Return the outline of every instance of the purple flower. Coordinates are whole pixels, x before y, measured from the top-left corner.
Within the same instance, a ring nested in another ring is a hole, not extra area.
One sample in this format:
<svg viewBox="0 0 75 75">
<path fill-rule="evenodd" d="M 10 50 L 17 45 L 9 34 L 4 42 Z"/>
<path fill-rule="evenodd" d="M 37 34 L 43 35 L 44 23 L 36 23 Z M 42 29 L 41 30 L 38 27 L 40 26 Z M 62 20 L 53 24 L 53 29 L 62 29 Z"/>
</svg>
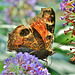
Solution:
<svg viewBox="0 0 75 75">
<path fill-rule="evenodd" d="M 13 24 L 12 23 L 9 17 L 8 16 L 4 18 L 4 21 L 9 24 Z"/>
<path fill-rule="evenodd" d="M 32 6 L 34 6 L 35 5 L 37 1 L 35 0 L 26 0 L 26 2 Z"/>
<path fill-rule="evenodd" d="M 40 64 L 38 58 L 29 54 L 26 52 L 24 54 L 21 52 L 17 53 L 19 54 L 16 53 L 15 55 L 17 56 L 13 57 L 11 55 L 10 59 L 8 58 L 4 60 L 4 65 L 5 63 L 4 67 L 5 71 L 4 69 L 1 73 L 1 75 L 7 75 L 5 74 L 10 75 L 26 75 L 24 74 L 31 75 L 50 75 L 52 74 L 48 73 L 48 70 L 46 68 L 44 69 L 42 64 Z"/>
<path fill-rule="evenodd" d="M 74 8 L 74 13 L 75 11 L 75 6 Z"/>
<path fill-rule="evenodd" d="M 61 20 L 65 19 L 61 16 L 60 19 Z"/>
<path fill-rule="evenodd" d="M 36 5 L 37 0 L 6 0 L 4 1 L 10 5 L 11 6 L 6 9 L 5 10 L 4 12 L 5 16 L 4 21 L 9 24 L 16 24 L 17 21 L 18 23 L 21 22 L 23 23 L 23 20 L 28 19 L 30 19 L 28 17 L 32 18 L 33 17 L 36 15 L 34 11 L 35 3 Z"/>
<path fill-rule="evenodd" d="M 35 15 L 35 12 L 31 11 L 30 13 L 29 11 L 29 15 L 31 18 L 35 17 L 36 13 Z"/>
<path fill-rule="evenodd" d="M 60 3 L 60 10 L 66 11 L 65 12 L 63 15 L 65 16 L 59 18 L 62 19 L 60 20 L 66 19 L 64 20 L 68 22 L 62 24 L 64 25 L 62 26 L 69 25 L 70 22 L 74 23 L 73 22 L 74 19 L 71 19 L 74 17 L 75 9 L 75 2 L 73 0 L 73 3 L 72 0 L 70 0 L 71 1 L 70 3 L 69 1 L 69 0 L 64 0 L 62 0 L 64 1 Z M 72 23 L 72 25 L 73 25 L 73 24 Z"/>
<path fill-rule="evenodd" d="M 17 6 L 19 1 L 21 0 L 5 0 L 5 2 L 9 4 L 10 2 L 13 6 Z"/>
<path fill-rule="evenodd" d="M 69 8 L 69 11 L 72 11 L 72 8 Z"/>
<path fill-rule="evenodd" d="M 75 6 L 75 2 L 74 1 L 73 6 Z"/>
<path fill-rule="evenodd" d="M 65 0 L 65 2 L 68 2 L 68 0 Z"/>
<path fill-rule="evenodd" d="M 66 3 L 62 2 L 60 4 L 60 10 L 63 10 L 64 12 L 64 8 L 66 11 Z"/>
<path fill-rule="evenodd" d="M 65 36 L 68 32 L 72 31 L 71 37 L 73 38 L 73 35 L 75 35 L 74 33 L 75 31 L 75 25 L 74 27 L 75 23 L 74 21 L 75 19 L 75 14 L 74 16 L 75 12 L 75 1 L 69 0 L 71 1 L 66 0 L 62 0 L 64 1 L 60 3 L 60 10 L 62 10 L 66 12 L 62 15 L 64 15 L 64 21 L 65 20 L 67 22 L 62 24 L 63 26 L 68 25 L 71 23 L 73 27 L 73 29 L 70 29 L 65 32 L 64 30 L 64 32 Z M 63 19 L 62 17 L 61 17 L 60 18 L 62 21 Z M 66 14 L 65 15 L 65 13 L 66 13 Z"/>
<path fill-rule="evenodd" d="M 5 0 L 6 3 L 11 3 L 15 0 Z"/>
<path fill-rule="evenodd" d="M 4 13 L 6 17 L 4 19 L 5 22 L 9 24 L 12 24 L 10 16 L 9 12 L 10 14 L 10 9 L 6 9 L 5 8 Z"/>
<path fill-rule="evenodd" d="M 63 23 L 62 26 L 65 27 L 65 23 Z"/>
</svg>

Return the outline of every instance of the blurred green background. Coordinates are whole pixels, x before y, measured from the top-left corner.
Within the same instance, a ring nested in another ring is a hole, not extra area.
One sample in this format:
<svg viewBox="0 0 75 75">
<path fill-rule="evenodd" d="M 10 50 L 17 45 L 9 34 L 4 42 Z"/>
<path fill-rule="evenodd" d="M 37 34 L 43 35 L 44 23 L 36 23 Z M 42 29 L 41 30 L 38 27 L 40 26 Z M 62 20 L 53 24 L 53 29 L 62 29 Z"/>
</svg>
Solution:
<svg viewBox="0 0 75 75">
<path fill-rule="evenodd" d="M 12 32 L 12 30 L 13 30 L 18 26 L 23 24 L 27 27 L 29 27 L 28 23 L 29 19 L 35 16 L 40 13 L 41 9 L 41 8 L 50 7 L 54 9 L 56 15 L 55 19 L 56 18 L 55 28 L 54 35 L 54 41 L 52 45 L 52 49 L 57 46 L 58 47 L 53 50 L 57 52 L 52 56 L 52 65 L 48 67 L 48 69 L 51 74 L 52 75 L 75 75 L 75 62 L 71 62 L 70 59 L 72 56 L 73 55 L 67 56 L 67 52 L 68 53 L 70 52 L 70 48 L 75 46 L 73 44 L 69 44 L 69 41 L 73 39 L 75 39 L 75 37 L 71 38 L 71 32 L 70 32 L 66 35 L 64 35 L 64 30 L 68 30 L 70 26 L 71 27 L 72 27 L 71 25 L 63 27 L 62 24 L 63 23 L 65 23 L 65 21 L 62 21 L 58 18 L 63 15 L 63 11 L 61 11 L 59 10 L 60 6 L 59 5 L 62 0 L 0 0 L 0 74 L 3 69 L 3 65 L 4 67 L 3 63 L 4 59 L 10 57 L 8 56 L 13 55 L 16 53 L 14 52 L 9 52 L 7 51 L 7 47 L 8 33 Z M 48 60 L 49 65 L 51 62 L 51 58 L 49 55 Z M 61 43 L 67 39 L 68 38 L 69 40 L 63 43 Z M 61 45 L 61 47 L 59 46 L 57 45 Z"/>
</svg>

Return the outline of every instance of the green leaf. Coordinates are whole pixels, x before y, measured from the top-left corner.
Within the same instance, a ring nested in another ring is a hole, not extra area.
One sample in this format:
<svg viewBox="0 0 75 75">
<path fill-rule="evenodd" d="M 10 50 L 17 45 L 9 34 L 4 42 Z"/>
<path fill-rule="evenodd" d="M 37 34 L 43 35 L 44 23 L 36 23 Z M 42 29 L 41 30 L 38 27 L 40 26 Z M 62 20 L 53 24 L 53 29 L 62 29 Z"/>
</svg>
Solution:
<svg viewBox="0 0 75 75">
<path fill-rule="evenodd" d="M 3 61 L 0 61 L 0 73 L 4 70 L 3 65 L 4 67 Z"/>
</svg>

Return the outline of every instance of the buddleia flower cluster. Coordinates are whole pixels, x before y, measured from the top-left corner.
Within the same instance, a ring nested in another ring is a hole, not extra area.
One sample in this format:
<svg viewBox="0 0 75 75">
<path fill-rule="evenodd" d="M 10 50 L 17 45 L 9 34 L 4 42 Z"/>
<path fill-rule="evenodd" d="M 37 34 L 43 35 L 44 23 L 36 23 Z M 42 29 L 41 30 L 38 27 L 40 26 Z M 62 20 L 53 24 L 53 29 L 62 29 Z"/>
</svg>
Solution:
<svg viewBox="0 0 75 75">
<path fill-rule="evenodd" d="M 4 68 L 5 70 L 2 71 L 0 75 L 51 75 L 51 74 L 47 72 L 49 71 L 45 68 L 43 68 L 43 65 L 39 63 L 39 61 L 37 57 L 31 55 L 26 52 L 24 54 L 21 52 L 20 51 L 17 55 L 17 53 L 15 54 L 16 56 L 15 57 L 9 56 L 11 57 L 4 60 L 4 65 L 5 63 Z"/>
<path fill-rule="evenodd" d="M 64 1 L 60 3 L 60 10 L 65 11 L 65 13 L 63 13 L 63 18 L 61 15 L 60 19 L 63 20 L 65 20 L 67 22 L 62 24 L 63 26 L 68 25 L 70 24 L 68 23 L 72 23 L 73 29 L 69 28 L 70 29 L 64 32 L 66 34 L 70 31 L 72 31 L 72 33 L 71 37 L 73 37 L 74 34 L 75 36 L 75 1 L 69 0 L 62 0 Z"/>
<path fill-rule="evenodd" d="M 19 23 L 24 24 L 22 23 L 26 22 L 26 20 L 29 20 L 27 19 L 34 17 L 36 14 L 34 10 L 36 8 L 34 8 L 36 4 L 37 1 L 35 0 L 5 0 L 5 2 L 8 6 L 9 7 L 4 10 L 5 16 L 4 21 L 9 24 L 14 24 Z M 25 20 L 25 18 L 26 18 L 26 19 Z"/>
<path fill-rule="evenodd" d="M 64 11 L 63 16 L 60 17 L 61 20 L 65 20 L 66 22 L 62 24 L 63 26 L 71 24 L 73 27 L 73 29 L 69 28 L 69 30 L 65 31 L 64 32 L 65 35 L 69 32 L 71 31 L 72 32 L 71 37 L 72 39 L 74 35 L 75 37 L 75 1 L 73 0 L 63 0 L 60 4 L 60 10 Z M 75 54 L 71 59 L 71 61 L 75 61 Z M 70 53 L 67 54 L 69 55 L 73 53 L 74 55 L 75 51 L 74 51 Z M 69 43 L 72 44 L 72 43 L 75 44 L 73 41 L 73 40 Z M 72 51 L 72 49 L 75 49 L 75 48 L 71 48 L 69 49 Z"/>
</svg>

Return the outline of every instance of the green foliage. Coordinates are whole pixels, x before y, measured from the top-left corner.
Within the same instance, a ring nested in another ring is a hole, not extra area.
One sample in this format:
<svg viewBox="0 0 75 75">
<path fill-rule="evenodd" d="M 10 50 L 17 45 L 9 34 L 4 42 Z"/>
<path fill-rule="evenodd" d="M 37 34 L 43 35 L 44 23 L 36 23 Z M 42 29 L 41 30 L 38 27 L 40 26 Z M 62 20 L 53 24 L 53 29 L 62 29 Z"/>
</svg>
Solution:
<svg viewBox="0 0 75 75">
<path fill-rule="evenodd" d="M 4 66 L 3 62 L 5 61 L 0 61 L 0 73 L 4 70 L 3 66 Z"/>
</svg>

